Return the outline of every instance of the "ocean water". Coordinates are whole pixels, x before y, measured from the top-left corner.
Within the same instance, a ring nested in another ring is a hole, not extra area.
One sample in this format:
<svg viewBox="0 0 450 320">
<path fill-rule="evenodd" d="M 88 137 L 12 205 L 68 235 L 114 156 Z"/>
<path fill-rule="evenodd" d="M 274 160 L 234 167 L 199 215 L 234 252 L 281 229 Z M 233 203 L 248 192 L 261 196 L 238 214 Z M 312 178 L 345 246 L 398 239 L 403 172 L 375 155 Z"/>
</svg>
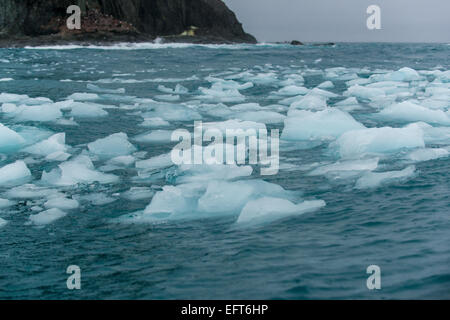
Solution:
<svg viewBox="0 0 450 320">
<path fill-rule="evenodd" d="M 271 44 L 218 46 L 143 44 L 111 47 L 51 47 L 0 50 L 0 148 L 0 299 L 435 299 L 450 298 L 450 74 L 449 44 L 347 44 L 295 47 Z M 174 145 L 168 137 L 173 130 L 183 128 L 192 132 L 195 120 L 220 123 L 232 119 L 267 123 L 267 128 L 281 131 L 279 173 L 263 177 L 257 167 L 182 168 L 159 156 L 170 153 Z M 71 265 L 80 266 L 82 290 L 67 290 L 67 269 Z M 368 290 L 366 269 L 373 264 L 381 268 L 381 290 Z M 261 223 L 240 224 L 247 213 L 261 215 Z M 301 204 L 322 200 L 326 203 L 303 213 Z M 113 139 L 90 143 L 117 133 Z"/>
</svg>

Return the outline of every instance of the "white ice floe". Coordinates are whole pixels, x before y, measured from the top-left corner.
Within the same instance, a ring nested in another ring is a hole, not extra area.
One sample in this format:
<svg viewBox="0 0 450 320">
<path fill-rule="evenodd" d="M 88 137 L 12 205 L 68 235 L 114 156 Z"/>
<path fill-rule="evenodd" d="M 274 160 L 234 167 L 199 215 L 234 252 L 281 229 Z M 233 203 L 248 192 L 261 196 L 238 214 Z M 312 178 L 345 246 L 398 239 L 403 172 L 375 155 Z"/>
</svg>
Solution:
<svg viewBox="0 0 450 320">
<path fill-rule="evenodd" d="M 177 84 L 175 88 L 176 89 L 172 89 L 164 86 L 165 85 L 160 85 L 158 86 L 158 90 L 164 93 L 170 94 L 174 94 L 178 95 L 182 94 L 186 94 L 190 91 L 187 88 L 179 84 Z"/>
<path fill-rule="evenodd" d="M 8 221 L 4 219 L 0 218 L 0 228 L 1 228 L 7 225 Z"/>
<path fill-rule="evenodd" d="M 18 122 L 50 122 L 55 121 L 62 117 L 62 113 L 58 104 L 42 104 L 40 105 L 18 105 L 20 106 L 13 105 L 9 105 L 5 108 L 2 109 L 6 116 L 12 118 Z"/>
<path fill-rule="evenodd" d="M 7 127 L 0 123 L 0 152 L 7 152 L 14 151 L 18 149 L 25 143 L 25 139 L 20 135 L 16 132 Z"/>
<path fill-rule="evenodd" d="M 344 92 L 344 96 L 351 96 L 364 100 L 373 100 L 376 98 L 383 97 L 386 95 L 384 91 L 378 88 L 370 88 L 358 85 L 354 85 L 349 88 Z"/>
<path fill-rule="evenodd" d="M 169 130 L 154 130 L 149 133 L 145 133 L 138 135 L 137 136 L 133 138 L 133 140 L 141 143 L 155 143 L 159 144 L 163 143 L 167 143 L 171 142 L 171 138 L 173 131 Z"/>
<path fill-rule="evenodd" d="M 55 208 L 63 210 L 71 210 L 76 209 L 80 206 L 77 200 L 60 197 L 50 198 L 46 203 L 45 201 L 44 206 L 48 209 Z"/>
<path fill-rule="evenodd" d="M 380 111 L 376 116 L 382 118 L 386 120 L 390 120 L 406 122 L 412 122 L 423 121 L 428 123 L 446 125 L 450 125 L 450 118 L 444 111 L 440 110 L 432 110 L 419 105 L 408 101 L 404 101 L 404 102 L 397 104 L 392 105 Z"/>
<path fill-rule="evenodd" d="M 400 171 L 378 172 L 369 172 L 365 173 L 362 177 L 358 179 L 354 188 L 361 189 L 376 188 L 380 186 L 396 182 L 401 182 L 406 180 L 414 176 L 415 172 L 415 166 L 410 166 Z"/>
<path fill-rule="evenodd" d="M 167 95 L 156 95 L 154 98 L 158 100 L 163 101 L 174 102 L 180 100 L 180 95 L 173 95 L 169 94 Z"/>
<path fill-rule="evenodd" d="M 66 99 L 70 100 L 81 101 L 89 101 L 96 100 L 100 98 L 98 94 L 92 93 L 73 93 L 73 94 L 67 97 Z"/>
<path fill-rule="evenodd" d="M 255 121 L 259 123 L 270 124 L 272 124 L 283 123 L 286 118 L 286 116 L 276 112 L 270 111 L 250 111 L 248 112 L 243 112 L 234 114 L 232 117 L 242 120 L 247 121 Z"/>
<path fill-rule="evenodd" d="M 8 208 L 16 204 L 16 202 L 6 199 L 4 199 L 0 198 L 0 209 L 3 209 Z"/>
<path fill-rule="evenodd" d="M 276 95 L 285 96 L 289 96 L 306 95 L 310 90 L 302 86 L 290 85 L 285 87 L 284 87 L 275 92 Z"/>
<path fill-rule="evenodd" d="M 48 172 L 44 171 L 42 174 L 42 181 L 51 185 L 66 186 L 74 185 L 80 183 L 89 183 L 98 182 L 102 184 L 116 183 L 120 179 L 116 176 L 111 174 L 105 174 L 95 170 L 94 166 L 90 158 L 84 155 L 80 155 L 74 159 L 61 163 L 58 167 Z"/>
<path fill-rule="evenodd" d="M 315 169 L 308 174 L 310 175 L 324 175 L 329 173 L 340 172 L 352 172 L 371 171 L 375 170 L 378 166 L 379 158 L 371 158 L 373 159 L 355 160 L 339 161 L 339 162 L 328 165 L 321 166 Z"/>
<path fill-rule="evenodd" d="M 31 215 L 29 218 L 30 222 L 34 225 L 38 226 L 42 226 L 53 223 L 54 222 L 66 216 L 68 214 L 67 213 L 61 210 L 56 208 L 52 208 L 35 215 Z"/>
<path fill-rule="evenodd" d="M 5 186 L 16 186 L 24 183 L 31 179 L 31 173 L 24 161 L 19 160 L 11 164 L 6 165 L 0 168 L 0 185 Z"/>
<path fill-rule="evenodd" d="M 91 118 L 104 117 L 108 115 L 108 112 L 103 109 L 105 106 L 98 104 L 91 103 L 75 102 L 70 107 L 71 109 L 70 116 L 77 118 Z"/>
<path fill-rule="evenodd" d="M 152 198 L 155 193 L 154 192 L 151 188 L 143 187 L 131 187 L 128 191 L 124 192 L 121 196 L 126 199 L 130 201 L 135 201 L 147 199 L 148 200 Z"/>
<path fill-rule="evenodd" d="M 406 82 L 415 81 L 421 80 L 421 77 L 417 71 L 411 68 L 405 67 L 394 72 L 390 72 L 385 74 L 377 74 L 370 76 L 370 80 L 374 82 L 385 81 L 402 81 Z"/>
<path fill-rule="evenodd" d="M 366 129 L 349 131 L 345 133 L 336 140 L 332 147 L 336 147 L 341 157 L 345 158 L 360 157 L 367 153 L 373 154 L 397 152 L 403 149 L 420 148 L 426 147 L 425 146 L 423 130 L 417 124 L 413 124 L 403 128 L 381 127 L 383 128 L 370 128 Z"/>
<path fill-rule="evenodd" d="M 311 95 L 307 95 L 305 96 L 300 98 L 300 100 L 293 101 L 290 106 L 290 110 L 296 109 L 317 110 L 323 110 L 327 108 L 327 99 L 325 96 Z"/>
<path fill-rule="evenodd" d="M 109 204 L 114 202 L 118 200 L 115 198 L 111 197 L 104 193 L 90 193 L 90 194 L 79 196 L 74 196 L 74 197 L 77 201 L 88 202 L 93 205 L 96 206 L 101 206 Z"/>
<path fill-rule="evenodd" d="M 64 153 L 69 149 L 65 144 L 65 133 L 59 133 L 54 135 L 44 140 L 26 148 L 23 151 L 31 154 L 46 157 L 52 155 L 49 159 L 57 159 L 66 155 L 68 153 Z"/>
<path fill-rule="evenodd" d="M 124 88 L 114 89 L 110 89 L 102 88 L 93 84 L 87 84 L 87 89 L 88 89 L 95 92 L 102 93 L 119 94 L 123 94 L 126 92 Z"/>
<path fill-rule="evenodd" d="M 116 133 L 104 138 L 102 138 L 90 143 L 87 145 L 90 152 L 102 158 L 112 158 L 120 156 L 130 155 L 137 150 L 128 140 L 127 134 L 120 132 L 121 133 Z"/>
<path fill-rule="evenodd" d="M 324 81 L 326 82 L 323 82 L 317 86 L 317 88 L 322 89 L 330 89 L 334 88 L 334 86 L 333 82 L 329 81 Z"/>
<path fill-rule="evenodd" d="M 202 119 L 201 115 L 195 110 L 184 105 L 177 104 L 163 103 L 153 103 L 151 106 L 151 111 L 142 114 L 143 118 L 154 118 L 156 117 L 168 121 L 191 121 L 198 120 Z"/>
<path fill-rule="evenodd" d="M 160 169 L 166 168 L 171 166 L 174 165 L 171 158 L 171 154 L 169 152 L 168 154 L 164 154 L 150 158 L 150 159 L 138 161 L 136 163 L 136 168 L 142 170 L 150 171 Z"/>
<path fill-rule="evenodd" d="M 21 186 L 15 187 L 10 189 L 5 192 L 4 196 L 10 199 L 25 200 L 36 199 L 49 198 L 61 196 L 57 190 L 41 187 L 31 184 L 26 184 Z"/>
<path fill-rule="evenodd" d="M 256 200 L 249 201 L 242 210 L 237 221 L 237 224 L 246 225 L 257 225 L 269 223 L 291 216 L 295 216 L 314 211 L 323 207 L 327 204 L 323 200 L 305 201 L 296 205 L 289 200 L 271 197 L 264 197 Z"/>
<path fill-rule="evenodd" d="M 285 121 L 285 126 L 281 138 L 285 140 L 326 140 L 335 139 L 345 132 L 353 130 L 364 129 L 364 125 L 355 120 L 350 114 L 337 108 L 328 108 L 322 111 L 313 112 L 302 110 L 296 110 L 290 113 L 288 118 Z"/>
<path fill-rule="evenodd" d="M 159 117 L 151 117 L 149 118 L 144 118 L 144 121 L 139 126 L 151 128 L 156 128 L 169 127 L 170 125 L 171 124 L 167 121 Z"/>
<path fill-rule="evenodd" d="M 411 152 L 406 155 L 406 159 L 416 162 L 428 161 L 445 157 L 449 157 L 449 151 L 443 148 L 425 148 L 423 149 L 418 149 Z"/>
</svg>

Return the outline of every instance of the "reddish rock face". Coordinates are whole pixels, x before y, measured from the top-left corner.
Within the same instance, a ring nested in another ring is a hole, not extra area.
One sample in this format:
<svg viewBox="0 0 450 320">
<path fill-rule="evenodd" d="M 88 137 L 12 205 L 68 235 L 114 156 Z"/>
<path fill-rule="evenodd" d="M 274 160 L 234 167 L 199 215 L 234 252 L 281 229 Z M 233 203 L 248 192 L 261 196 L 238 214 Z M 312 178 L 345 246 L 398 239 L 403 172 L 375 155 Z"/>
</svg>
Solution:
<svg viewBox="0 0 450 320">
<path fill-rule="evenodd" d="M 68 38 L 72 34 L 78 38 L 83 34 L 93 34 L 98 32 L 107 37 L 119 34 L 140 34 L 152 37 L 165 36 L 174 37 L 193 27 L 197 27 L 195 35 L 207 39 L 213 39 L 217 42 L 256 42 L 255 38 L 245 32 L 233 12 L 220 0 L 43 0 L 39 1 L 29 0 L 0 0 L 0 36 L 7 37 L 13 35 L 37 36 L 61 34 Z M 83 9 L 82 31 L 70 32 L 65 27 L 65 22 L 68 16 L 66 12 L 67 7 L 75 3 Z"/>
</svg>

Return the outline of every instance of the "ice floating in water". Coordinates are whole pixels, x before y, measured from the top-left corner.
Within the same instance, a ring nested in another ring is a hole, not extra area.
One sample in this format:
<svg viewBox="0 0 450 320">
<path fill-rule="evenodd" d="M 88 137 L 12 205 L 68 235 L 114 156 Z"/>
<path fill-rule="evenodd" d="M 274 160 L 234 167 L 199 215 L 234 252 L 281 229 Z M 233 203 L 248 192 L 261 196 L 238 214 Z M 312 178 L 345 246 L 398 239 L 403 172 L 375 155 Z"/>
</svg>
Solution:
<svg viewBox="0 0 450 320">
<path fill-rule="evenodd" d="M 334 88 L 334 86 L 333 82 L 329 81 L 324 81 L 326 82 L 323 82 L 317 86 L 317 88 L 324 89 L 330 89 Z"/>
<path fill-rule="evenodd" d="M 13 186 L 22 184 L 26 182 L 31 179 L 31 173 L 24 161 L 19 160 L 15 162 L 7 165 L 0 168 L 0 185 L 5 186 Z"/>
<path fill-rule="evenodd" d="M 327 108 L 327 98 L 323 96 L 311 95 L 307 95 L 303 97 L 300 100 L 292 102 L 290 106 L 290 110 L 295 109 L 317 110 L 323 110 Z"/>
<path fill-rule="evenodd" d="M 153 197 L 154 193 L 154 192 L 151 188 L 143 187 L 132 187 L 127 191 L 122 194 L 122 197 L 130 201 L 135 201 L 147 199 L 147 200 Z"/>
<path fill-rule="evenodd" d="M 179 95 L 156 95 L 154 98 L 158 100 L 164 101 L 175 102 L 173 101 L 177 101 L 181 98 L 180 97 Z"/>
<path fill-rule="evenodd" d="M 182 94 L 186 94 L 190 91 L 187 88 L 179 84 L 177 84 L 175 88 L 175 89 L 168 88 L 162 85 L 159 85 L 158 88 L 159 91 L 170 94 L 178 94 L 176 95 Z"/>
<path fill-rule="evenodd" d="M 421 77 L 417 71 L 413 69 L 406 67 L 404 67 L 397 71 L 388 73 L 386 74 L 377 74 L 370 76 L 370 80 L 374 82 L 385 81 L 403 81 L 407 82 L 420 80 L 422 78 Z"/>
<path fill-rule="evenodd" d="M 102 93 L 119 94 L 123 94 L 125 93 L 125 89 L 124 88 L 114 89 L 108 89 L 102 88 L 98 86 L 91 84 L 87 84 L 87 89 L 91 90 L 92 91 Z M 76 100 L 75 98 L 74 100 Z"/>
<path fill-rule="evenodd" d="M 88 148 L 90 152 L 102 158 L 111 158 L 121 156 L 129 155 L 137 150 L 128 140 L 127 134 L 121 132 L 113 134 L 105 138 L 99 139 L 95 141 L 88 144 Z"/>
<path fill-rule="evenodd" d="M 401 103 L 393 105 L 384 109 L 375 116 L 381 117 L 384 119 L 394 120 L 408 122 L 423 121 L 429 123 L 446 125 L 450 125 L 450 118 L 444 111 L 440 110 L 431 110 L 427 108 L 421 106 L 408 101 L 406 101 Z"/>
<path fill-rule="evenodd" d="M 308 174 L 313 176 L 316 175 L 323 175 L 331 172 L 340 172 L 345 171 L 343 172 L 359 171 L 357 172 L 364 171 L 371 171 L 375 170 L 378 166 L 379 158 L 372 158 L 374 159 L 358 160 L 351 160 L 339 162 L 329 165 L 322 166 L 315 169 Z"/>
<path fill-rule="evenodd" d="M 69 100 L 82 101 L 88 101 L 95 100 L 99 99 L 99 96 L 97 94 L 91 93 L 75 93 L 65 98 Z"/>
<path fill-rule="evenodd" d="M 234 119 L 221 122 L 216 122 L 202 123 L 203 130 L 207 130 L 212 129 L 220 131 L 225 136 L 228 130 L 230 134 L 232 130 L 236 135 L 237 137 L 246 135 L 245 131 L 254 129 L 257 135 L 259 130 L 265 130 L 266 128 L 265 124 L 252 121 L 245 121 Z"/>
<path fill-rule="evenodd" d="M 91 193 L 86 195 L 73 197 L 79 201 L 83 201 L 88 202 L 95 206 L 101 206 L 109 204 L 114 202 L 118 199 L 110 197 L 103 193 Z"/>
<path fill-rule="evenodd" d="M 176 183 L 181 183 L 202 182 L 214 180 L 232 180 L 241 177 L 246 177 L 251 176 L 253 170 L 251 166 L 238 166 L 234 164 L 227 165 L 223 164 L 216 164 L 210 165 L 205 164 L 201 165 L 182 165 L 177 168 L 177 173 L 179 174 L 175 178 Z"/>
<path fill-rule="evenodd" d="M 277 95 L 286 96 L 290 96 L 305 95 L 310 91 L 307 88 L 293 85 L 290 85 L 283 88 L 282 88 L 276 92 Z"/>
<path fill-rule="evenodd" d="M 244 206 L 236 224 L 255 225 L 265 224 L 291 216 L 299 215 L 317 210 L 325 206 L 326 204 L 323 200 L 305 201 L 297 205 L 288 200 L 271 197 L 264 197 L 259 199 L 250 201 Z"/>
<path fill-rule="evenodd" d="M 55 208 L 63 210 L 71 210 L 76 209 L 80 206 L 79 205 L 78 201 L 72 199 L 55 197 L 51 199 L 44 203 L 44 206 L 48 209 Z"/>
<path fill-rule="evenodd" d="M 159 117 L 154 117 L 150 118 L 145 118 L 143 122 L 139 125 L 143 127 L 154 128 L 166 127 L 170 126 L 170 123 L 167 121 Z"/>
<path fill-rule="evenodd" d="M 6 109 L 4 108 L 2 109 L 8 117 L 13 117 L 15 121 L 20 122 L 48 122 L 55 121 L 63 116 L 61 110 L 60 112 L 60 107 L 56 104 L 43 104 L 41 105 L 34 105 L 30 106 L 24 105 L 17 106 L 13 105 L 9 105 Z"/>
<path fill-rule="evenodd" d="M 106 174 L 96 171 L 89 157 L 81 155 L 74 159 L 66 162 L 61 163 L 58 167 L 49 172 L 44 171 L 42 174 L 42 181 L 52 185 L 63 186 L 67 186 L 74 185 L 78 183 L 89 183 L 98 182 L 102 184 L 114 183 L 118 181 L 118 177 L 111 174 Z"/>
<path fill-rule="evenodd" d="M 70 116 L 77 118 L 77 117 L 82 118 L 90 118 L 103 117 L 108 115 L 108 112 L 104 110 L 103 109 L 104 106 L 98 104 L 88 103 L 76 102 L 71 105 L 71 109 Z"/>
<path fill-rule="evenodd" d="M 201 115 L 196 111 L 186 106 L 182 105 L 173 104 L 165 103 L 159 103 L 152 106 L 152 111 L 147 112 L 142 115 L 145 118 L 153 118 L 157 117 L 169 121 L 191 121 L 198 120 L 202 119 Z"/>
<path fill-rule="evenodd" d="M 389 127 L 375 128 L 371 128 L 346 132 L 336 140 L 332 147 L 337 147 L 340 156 L 344 158 L 350 157 L 360 157 L 367 153 L 389 153 L 398 151 L 409 148 L 421 148 L 425 147 L 423 132 L 421 128 L 416 123 L 403 128 L 393 128 Z"/>
<path fill-rule="evenodd" d="M 141 143 L 166 143 L 171 142 L 171 138 L 173 131 L 167 130 L 155 130 L 148 133 L 141 134 L 132 139 L 134 140 Z"/>
<path fill-rule="evenodd" d="M 285 140 L 324 140 L 335 139 L 345 132 L 352 130 L 364 129 L 365 127 L 357 121 L 349 114 L 336 108 L 328 108 L 322 111 L 313 112 L 302 110 L 293 111 L 285 121 L 285 126 L 281 138 Z"/>
<path fill-rule="evenodd" d="M 49 159 L 57 159 L 61 157 L 61 156 L 65 156 L 65 152 L 69 148 L 65 144 L 65 133 L 59 133 L 52 136 L 45 140 L 24 149 L 23 151 L 28 153 L 45 157 L 52 155 Z"/>
<path fill-rule="evenodd" d="M 5 196 L 11 199 L 18 199 L 23 200 L 48 198 L 53 197 L 58 197 L 59 195 L 58 191 L 42 187 L 38 187 L 32 184 L 27 184 L 21 186 L 10 189 L 5 192 Z"/>
<path fill-rule="evenodd" d="M 383 90 L 376 88 L 370 88 L 358 85 L 355 85 L 351 87 L 346 91 L 344 93 L 345 96 L 351 96 L 364 100 L 372 100 L 376 98 L 385 96 L 385 92 Z"/>
<path fill-rule="evenodd" d="M 160 155 L 146 160 L 137 161 L 136 164 L 136 168 L 144 170 L 149 171 L 166 168 L 171 166 L 174 165 L 171 158 L 171 154 L 169 153 L 167 154 Z"/>
<path fill-rule="evenodd" d="M 393 182 L 404 181 L 411 177 L 415 175 L 415 166 L 410 166 L 401 171 L 379 172 L 368 172 L 363 175 L 356 183 L 355 188 L 359 189 L 376 188 L 382 185 L 388 184 Z"/>
<path fill-rule="evenodd" d="M 233 117 L 246 121 L 255 121 L 259 123 L 272 124 L 283 123 L 286 118 L 287 117 L 279 113 L 271 111 L 251 111 L 249 112 L 244 112 L 235 114 Z"/>
<path fill-rule="evenodd" d="M 8 222 L 8 221 L 1 218 L 0 219 L 0 228 L 4 227 Z"/>
<path fill-rule="evenodd" d="M 41 226 L 53 223 L 53 222 L 66 216 L 68 214 L 67 213 L 56 208 L 52 208 L 35 215 L 30 215 L 29 219 L 31 223 L 37 226 Z"/>
<path fill-rule="evenodd" d="M 440 158 L 449 156 L 450 152 L 445 149 L 441 148 L 426 148 L 424 149 L 418 149 L 411 152 L 406 156 L 407 159 L 412 161 L 419 162 L 432 160 Z"/>
<path fill-rule="evenodd" d="M 0 209 L 4 209 L 12 206 L 16 204 L 16 202 L 6 199 L 1 199 L 0 197 Z"/>
<path fill-rule="evenodd" d="M 20 135 L 16 132 L 12 130 L 0 123 L 0 152 L 8 152 L 13 151 L 19 149 L 21 145 L 25 144 L 25 139 Z"/>
</svg>

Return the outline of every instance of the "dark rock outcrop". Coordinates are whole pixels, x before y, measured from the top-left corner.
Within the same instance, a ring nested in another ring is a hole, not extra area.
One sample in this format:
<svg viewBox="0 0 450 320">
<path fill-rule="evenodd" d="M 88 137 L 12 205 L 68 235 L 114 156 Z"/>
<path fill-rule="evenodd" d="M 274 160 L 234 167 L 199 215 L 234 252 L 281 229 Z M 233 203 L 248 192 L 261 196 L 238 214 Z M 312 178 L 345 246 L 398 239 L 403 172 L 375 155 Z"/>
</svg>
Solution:
<svg viewBox="0 0 450 320">
<path fill-rule="evenodd" d="M 15 39 L 34 42 L 48 42 L 69 41 L 73 40 L 84 41 L 96 40 L 101 41 L 142 41 L 161 37 L 169 41 L 212 42 L 222 43 L 233 42 L 243 42 L 252 43 L 256 42 L 255 38 L 245 32 L 233 12 L 220 0 L 38 0 L 0 0 L 0 36 L 4 41 Z M 67 7 L 75 3 L 83 10 L 81 30 L 67 30 L 66 21 L 69 16 L 66 12 Z"/>
</svg>

